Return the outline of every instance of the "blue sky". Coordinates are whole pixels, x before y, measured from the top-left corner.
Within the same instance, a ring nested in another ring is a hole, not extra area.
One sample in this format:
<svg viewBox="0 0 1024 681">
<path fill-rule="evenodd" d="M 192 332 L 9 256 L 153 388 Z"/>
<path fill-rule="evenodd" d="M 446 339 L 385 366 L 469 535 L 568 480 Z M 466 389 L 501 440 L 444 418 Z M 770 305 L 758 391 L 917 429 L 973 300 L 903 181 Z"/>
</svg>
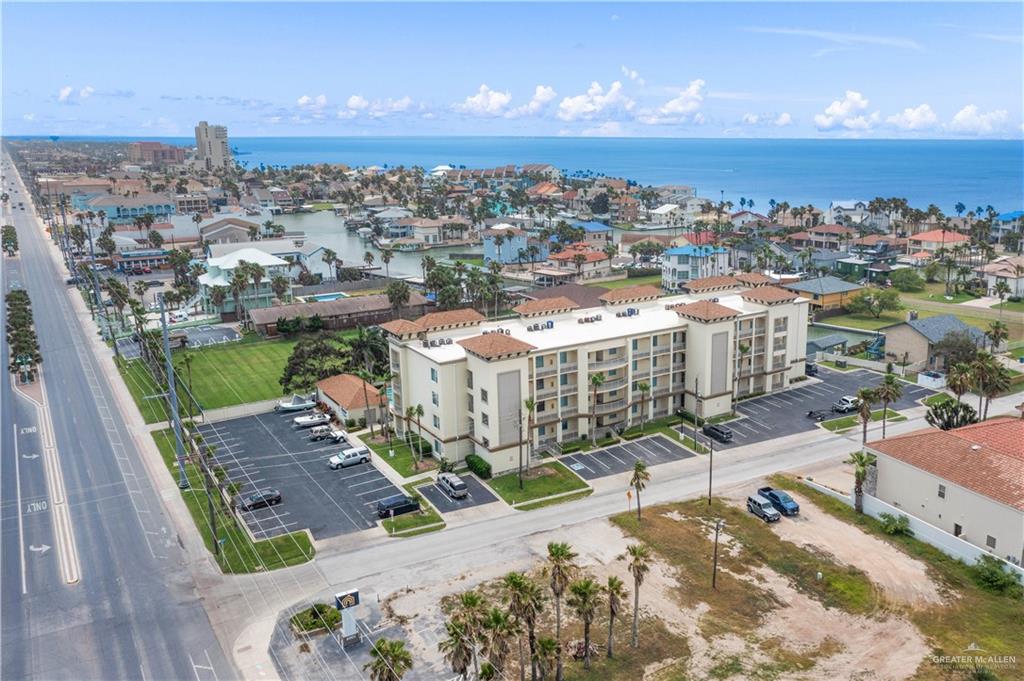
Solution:
<svg viewBox="0 0 1024 681">
<path fill-rule="evenodd" d="M 186 4 L 3 4 L 3 125 L 5 134 L 120 135 L 159 136 L 189 135 L 197 119 L 229 125 L 231 135 L 573 135 L 719 137 L 1019 138 L 1022 134 L 1022 4 L 885 3 L 551 4 L 282 4 L 270 3 Z"/>
</svg>

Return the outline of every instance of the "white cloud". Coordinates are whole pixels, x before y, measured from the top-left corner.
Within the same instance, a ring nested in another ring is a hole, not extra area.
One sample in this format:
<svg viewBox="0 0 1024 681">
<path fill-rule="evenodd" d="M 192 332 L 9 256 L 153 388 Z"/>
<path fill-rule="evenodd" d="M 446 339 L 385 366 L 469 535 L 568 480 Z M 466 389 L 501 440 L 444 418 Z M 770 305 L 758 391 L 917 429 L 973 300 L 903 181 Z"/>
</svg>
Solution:
<svg viewBox="0 0 1024 681">
<path fill-rule="evenodd" d="M 407 111 L 413 107 L 414 102 L 408 95 L 397 99 L 388 98 L 384 100 L 375 100 L 369 109 L 369 115 L 374 118 L 381 118 L 393 113 L 402 113 Z"/>
<path fill-rule="evenodd" d="M 623 135 L 623 130 L 620 122 L 616 121 L 607 121 L 599 125 L 591 128 L 584 129 L 581 133 L 582 136 L 591 137 L 614 137 Z"/>
<path fill-rule="evenodd" d="M 1008 119 L 1008 111 L 1001 109 L 982 113 L 976 105 L 971 104 L 964 107 L 954 115 L 947 127 L 950 131 L 979 135 L 985 135 L 1000 131 L 1005 125 Z"/>
<path fill-rule="evenodd" d="M 743 116 L 742 121 L 745 125 L 756 125 L 761 121 L 761 117 L 756 114 L 748 113 Z"/>
<path fill-rule="evenodd" d="M 925 103 L 913 108 L 906 108 L 900 113 L 887 117 L 886 122 L 900 129 L 910 131 L 931 129 L 937 122 L 937 116 L 927 103 Z"/>
<path fill-rule="evenodd" d="M 365 98 L 355 93 L 354 95 L 350 96 L 346 102 L 346 108 L 357 111 L 366 109 L 369 105 L 369 102 Z"/>
<path fill-rule="evenodd" d="M 849 46 L 856 45 L 872 45 L 893 47 L 918 51 L 923 51 L 922 46 L 909 38 L 853 33 L 845 33 L 812 29 L 776 27 L 749 27 L 742 29 L 749 32 L 813 38 L 839 45 Z"/>
<path fill-rule="evenodd" d="M 566 97 L 560 102 L 557 115 L 559 119 L 566 121 L 579 120 L 590 120 L 616 110 L 631 111 L 635 105 L 634 101 L 623 93 L 621 81 L 614 81 L 606 92 L 599 82 L 593 81 L 585 93 L 570 97 Z"/>
<path fill-rule="evenodd" d="M 84 87 L 79 91 L 79 98 L 84 99 L 89 98 L 94 92 L 95 94 L 95 90 L 92 86 L 88 85 Z"/>
<path fill-rule="evenodd" d="M 699 123 L 703 123 L 703 115 L 698 112 L 703 102 L 704 97 L 703 90 L 706 82 L 702 79 L 694 79 L 675 97 L 669 100 L 655 111 L 641 114 L 638 118 L 641 122 L 653 125 L 679 123 L 690 121 Z"/>
<path fill-rule="evenodd" d="M 620 68 L 624 76 L 630 80 L 635 82 L 642 87 L 646 85 L 645 79 L 641 76 L 637 70 L 629 68 L 623 64 Z"/>
<path fill-rule="evenodd" d="M 23 120 L 27 121 L 28 122 L 34 122 L 35 118 L 35 113 L 30 112 L 22 115 Z"/>
<path fill-rule="evenodd" d="M 1021 44 L 1024 40 L 1024 36 L 1019 33 L 1013 34 L 977 33 L 972 33 L 970 36 L 990 41 Z"/>
<path fill-rule="evenodd" d="M 876 111 L 869 116 L 859 115 L 855 117 L 846 118 L 842 121 L 842 125 L 845 129 L 855 131 L 865 131 L 869 130 L 880 121 L 880 114 Z"/>
<path fill-rule="evenodd" d="M 320 94 L 314 97 L 306 95 L 299 97 L 296 103 L 299 109 L 309 111 L 322 111 L 327 105 L 327 99 L 324 94 Z"/>
<path fill-rule="evenodd" d="M 58 97 L 58 101 L 62 103 L 68 103 L 74 90 L 72 86 L 68 85 L 63 87 L 59 90 Z"/>
<path fill-rule="evenodd" d="M 814 115 L 814 122 L 819 130 L 831 130 L 842 126 L 851 127 L 846 124 L 847 120 L 853 121 L 856 113 L 865 110 L 870 102 L 859 92 L 851 90 L 846 90 L 843 100 L 834 100 L 825 110 L 823 114 Z M 855 122 L 850 125 L 857 125 Z"/>
<path fill-rule="evenodd" d="M 511 118 L 534 115 L 539 113 L 552 101 L 557 97 L 557 93 L 552 87 L 544 85 L 537 85 L 534 94 L 531 99 L 527 104 L 515 108 L 505 113 L 506 117 Z"/>
<path fill-rule="evenodd" d="M 481 84 L 476 94 L 468 97 L 461 103 L 455 105 L 456 110 L 475 116 L 499 116 L 504 114 L 506 108 L 511 101 L 511 94 L 507 91 L 492 90 L 485 84 Z"/>
<path fill-rule="evenodd" d="M 163 117 L 159 117 L 155 119 L 149 119 L 141 123 L 140 127 L 147 129 L 152 129 L 167 134 L 176 134 L 179 129 L 177 124 L 169 118 Z"/>
<path fill-rule="evenodd" d="M 787 112 L 782 112 L 774 121 L 774 125 L 778 127 L 785 127 L 793 124 L 793 119 L 791 115 Z"/>
</svg>

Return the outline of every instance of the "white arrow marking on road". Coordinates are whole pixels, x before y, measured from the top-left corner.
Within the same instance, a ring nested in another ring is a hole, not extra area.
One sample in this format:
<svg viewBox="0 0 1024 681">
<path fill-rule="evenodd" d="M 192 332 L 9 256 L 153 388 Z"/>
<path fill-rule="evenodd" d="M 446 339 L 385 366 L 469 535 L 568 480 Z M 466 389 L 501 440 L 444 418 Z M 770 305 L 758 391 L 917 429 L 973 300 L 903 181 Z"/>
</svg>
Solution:
<svg viewBox="0 0 1024 681">
<path fill-rule="evenodd" d="M 32 455 L 26 454 L 22 454 L 22 458 L 31 460 L 39 458 L 39 454 L 30 454 Z"/>
<path fill-rule="evenodd" d="M 40 546 L 30 545 L 29 550 L 33 552 L 36 552 L 41 554 L 45 554 L 51 547 L 44 544 Z"/>
</svg>

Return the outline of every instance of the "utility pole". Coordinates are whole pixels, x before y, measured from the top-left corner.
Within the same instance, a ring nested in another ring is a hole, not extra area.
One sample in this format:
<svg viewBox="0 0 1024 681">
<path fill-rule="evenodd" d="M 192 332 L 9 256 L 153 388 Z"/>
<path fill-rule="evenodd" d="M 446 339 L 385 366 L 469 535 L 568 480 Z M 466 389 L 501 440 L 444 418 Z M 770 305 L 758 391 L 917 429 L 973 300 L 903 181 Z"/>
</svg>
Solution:
<svg viewBox="0 0 1024 681">
<path fill-rule="evenodd" d="M 709 470 L 708 493 L 708 506 L 711 507 L 712 497 L 712 485 L 713 463 L 714 441 L 714 437 L 708 437 L 709 447 Z"/>
<path fill-rule="evenodd" d="M 210 520 L 212 544 L 215 556 L 219 556 L 220 552 L 220 543 L 218 539 L 216 514 L 213 501 L 211 490 L 212 483 L 210 470 L 204 453 L 200 452 L 201 465 L 204 477 L 204 484 L 208 505 L 208 511 Z"/>
<path fill-rule="evenodd" d="M 166 367 L 167 389 L 170 404 L 171 420 L 176 442 L 176 457 L 179 470 L 179 489 L 186 489 L 190 486 L 186 473 L 184 463 L 184 454 L 179 409 L 174 376 L 174 371 L 171 356 L 163 293 L 156 295 L 159 302 L 163 345 Z"/>
<path fill-rule="evenodd" d="M 715 530 L 715 535 L 713 559 L 713 566 L 712 589 L 717 589 L 717 572 L 718 552 L 719 534 L 724 521 L 720 518 L 716 521 Z"/>
<path fill-rule="evenodd" d="M 697 418 L 699 394 L 699 376 L 695 378 L 694 400 L 693 423 L 693 441 L 695 450 L 698 443 L 697 436 Z"/>
<path fill-rule="evenodd" d="M 519 489 L 523 490 L 524 486 L 523 479 L 523 439 L 522 416 L 522 409 L 519 407 L 518 414 L 519 454 L 518 481 Z"/>
</svg>

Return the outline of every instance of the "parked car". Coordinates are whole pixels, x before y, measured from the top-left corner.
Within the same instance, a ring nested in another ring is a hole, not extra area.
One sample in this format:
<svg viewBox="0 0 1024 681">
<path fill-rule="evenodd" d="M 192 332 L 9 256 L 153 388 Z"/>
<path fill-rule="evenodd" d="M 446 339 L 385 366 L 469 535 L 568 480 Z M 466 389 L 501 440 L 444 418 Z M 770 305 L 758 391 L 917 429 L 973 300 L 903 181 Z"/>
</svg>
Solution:
<svg viewBox="0 0 1024 681">
<path fill-rule="evenodd" d="M 151 268 L 147 266 L 143 266 L 141 269 L 143 274 L 149 274 L 153 273 Z"/>
<path fill-rule="evenodd" d="M 265 507 L 274 506 L 282 502 L 282 495 L 277 489 L 267 488 L 255 492 L 247 496 L 241 498 L 238 504 L 239 509 L 243 511 L 248 511 Z"/>
<path fill-rule="evenodd" d="M 437 486 L 449 496 L 453 499 L 458 499 L 465 498 L 468 494 L 468 488 L 464 481 L 457 475 L 450 472 L 442 472 L 437 477 Z"/>
<path fill-rule="evenodd" d="M 774 522 L 780 520 L 781 516 L 779 512 L 774 508 L 769 500 L 758 494 L 748 496 L 746 504 L 748 511 L 759 517 L 766 522 Z"/>
<path fill-rule="evenodd" d="M 369 449 L 365 447 L 357 447 L 344 450 L 340 453 L 329 458 L 328 463 L 329 467 L 333 470 L 337 470 L 352 465 L 367 463 L 370 459 L 371 453 Z"/>
<path fill-rule="evenodd" d="M 310 441 L 317 441 L 331 439 L 336 443 L 347 439 L 348 435 L 346 431 L 342 430 L 338 430 L 328 425 L 321 425 L 313 427 L 310 431 Z"/>
<path fill-rule="evenodd" d="M 702 432 L 706 435 L 720 442 L 725 443 L 730 442 L 733 438 L 733 432 L 728 427 L 718 424 L 705 423 L 702 427 Z"/>
<path fill-rule="evenodd" d="M 293 420 L 293 424 L 300 428 L 306 428 L 330 423 L 331 418 L 329 414 L 318 412 L 312 414 L 296 417 Z"/>
<path fill-rule="evenodd" d="M 799 506 L 792 498 L 789 494 L 784 491 L 775 489 L 771 487 L 762 487 L 756 492 L 762 497 L 768 500 L 777 511 L 786 516 L 793 516 L 798 515 L 800 510 Z"/>
<path fill-rule="evenodd" d="M 131 269 L 131 274 L 136 275 L 142 275 L 144 272 L 142 267 L 140 266 L 136 266 Z"/>
<path fill-rule="evenodd" d="M 146 280 L 145 285 L 149 288 L 154 288 L 163 286 L 161 280 Z"/>
<path fill-rule="evenodd" d="M 810 376 L 817 376 L 819 371 L 818 365 L 816 363 L 808 362 L 805 365 L 805 375 Z"/>
<path fill-rule="evenodd" d="M 860 402 L 858 397 L 847 395 L 834 402 L 832 406 L 832 412 L 847 413 L 858 409 Z"/>
<path fill-rule="evenodd" d="M 297 411 L 303 411 L 311 409 L 315 406 L 315 402 L 311 396 L 306 396 L 294 394 L 290 399 L 279 401 L 275 407 L 275 411 L 282 411 L 286 412 Z"/>
<path fill-rule="evenodd" d="M 806 415 L 809 418 L 811 418 L 819 422 L 823 421 L 830 417 L 832 413 L 831 411 L 821 410 L 809 410 Z"/>
<path fill-rule="evenodd" d="M 405 495 L 397 495 L 381 500 L 377 505 L 377 514 L 379 518 L 384 519 L 393 515 L 396 516 L 407 513 L 419 511 L 420 507 L 420 503 L 418 499 Z"/>
<path fill-rule="evenodd" d="M 82 278 L 75 276 L 66 279 L 66 285 L 76 285 L 83 282 Z"/>
<path fill-rule="evenodd" d="M 176 323 L 185 322 L 189 321 L 189 316 L 187 312 L 181 311 L 175 311 L 169 314 L 169 322 Z"/>
</svg>

